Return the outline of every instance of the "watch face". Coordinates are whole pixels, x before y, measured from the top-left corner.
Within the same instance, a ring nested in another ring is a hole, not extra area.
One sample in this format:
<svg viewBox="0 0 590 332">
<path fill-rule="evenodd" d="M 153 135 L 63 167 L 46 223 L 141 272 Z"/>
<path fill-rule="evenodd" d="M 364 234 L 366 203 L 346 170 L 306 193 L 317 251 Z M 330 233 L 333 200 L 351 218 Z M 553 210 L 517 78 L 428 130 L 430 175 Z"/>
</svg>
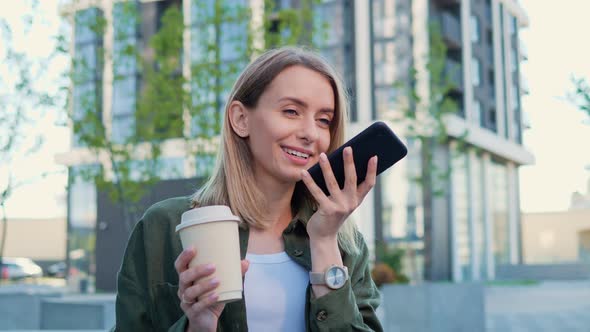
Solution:
<svg viewBox="0 0 590 332">
<path fill-rule="evenodd" d="M 343 269 L 339 267 L 331 267 L 326 273 L 326 284 L 331 287 L 339 287 L 345 283 L 346 279 L 345 273 Z"/>
</svg>

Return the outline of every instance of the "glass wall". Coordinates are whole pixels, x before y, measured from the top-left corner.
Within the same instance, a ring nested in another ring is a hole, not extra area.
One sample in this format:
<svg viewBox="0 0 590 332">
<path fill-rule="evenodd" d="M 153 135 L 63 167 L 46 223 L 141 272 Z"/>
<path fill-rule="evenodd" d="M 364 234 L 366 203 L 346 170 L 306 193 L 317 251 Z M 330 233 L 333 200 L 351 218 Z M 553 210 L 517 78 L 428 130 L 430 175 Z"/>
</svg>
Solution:
<svg viewBox="0 0 590 332">
<path fill-rule="evenodd" d="M 512 79 L 511 91 L 512 99 L 512 110 L 513 114 L 512 121 L 512 130 L 511 137 L 518 143 L 522 143 L 522 132 L 521 109 L 520 86 L 520 62 L 518 46 L 519 45 L 518 26 L 517 18 L 510 16 L 510 33 L 511 47 L 510 51 L 511 65 L 510 67 Z"/>
<path fill-rule="evenodd" d="M 344 81 L 349 95 L 353 101 L 356 92 L 356 88 L 354 52 L 354 22 L 353 1 L 349 0 L 324 0 L 314 6 L 313 11 L 313 18 L 315 30 L 320 33 L 315 33 L 313 37 L 314 44 L 318 46 L 321 54 L 333 65 Z M 357 120 L 356 103 L 350 102 L 350 120 L 353 122 Z"/>
<path fill-rule="evenodd" d="M 94 276 L 95 272 L 96 217 L 97 213 L 96 207 L 97 199 L 95 186 L 93 182 L 85 179 L 96 166 L 75 166 L 69 168 L 68 209 L 68 235 L 67 242 L 69 266 L 68 277 L 81 278 L 85 278 L 89 276 Z"/>
<path fill-rule="evenodd" d="M 79 120 L 83 126 L 85 117 L 90 113 L 96 114 L 99 120 L 102 118 L 102 85 L 103 53 L 102 46 L 103 43 L 101 30 L 102 26 L 103 14 L 98 8 L 88 8 L 88 9 L 77 11 L 74 18 L 75 22 L 74 48 L 73 93 L 73 104 L 72 115 L 75 120 Z M 72 143 L 74 147 L 79 147 L 84 145 L 80 138 L 80 134 L 74 133 Z M 90 126 L 87 130 L 94 130 Z"/>
<path fill-rule="evenodd" d="M 452 257 L 457 260 L 460 271 L 460 276 L 461 280 L 471 280 L 472 276 L 472 249 L 471 244 L 472 238 L 471 233 L 471 227 L 469 215 L 470 203 L 468 157 L 466 153 L 455 149 L 451 149 L 452 153 L 451 177 L 452 189 L 451 198 L 452 206 L 451 206 L 453 218 L 453 234 L 452 238 L 456 249 L 456 257 Z"/>
<path fill-rule="evenodd" d="M 379 177 L 381 202 L 381 216 L 384 240 L 392 248 L 399 248 L 404 250 L 401 273 L 405 274 L 410 280 L 415 282 L 424 280 L 424 213 L 421 182 L 417 180 L 421 175 L 421 147 L 418 141 L 407 140 L 408 154 L 403 164 L 399 164 L 394 168 L 385 172 Z"/>
<path fill-rule="evenodd" d="M 399 101 L 397 98 L 406 94 L 404 90 L 411 88 L 410 73 L 412 65 L 412 31 L 411 0 L 371 0 L 371 26 L 373 38 L 373 75 L 375 116 L 381 118 L 398 106 Z M 402 91 L 395 91 L 402 88 Z"/>
<path fill-rule="evenodd" d="M 506 166 L 502 163 L 498 161 L 492 161 L 491 165 L 492 179 L 492 187 L 490 188 L 493 205 L 492 210 L 492 218 L 494 239 L 493 248 L 494 259 L 496 265 L 503 264 L 508 264 L 510 261 L 510 252 L 509 243 L 510 235 L 508 213 L 508 171 Z"/>
<path fill-rule="evenodd" d="M 485 226 L 485 204 L 486 198 L 485 194 L 484 179 L 485 172 L 483 159 L 481 155 L 477 154 L 473 160 L 474 164 L 470 165 L 472 170 L 471 175 L 471 188 L 473 189 L 472 202 L 471 206 L 473 219 L 472 224 L 474 229 L 473 236 L 473 252 L 474 260 L 478 263 L 474 267 L 474 276 L 476 280 L 486 279 L 487 275 L 487 264 Z"/>
<path fill-rule="evenodd" d="M 113 9 L 113 27 L 114 31 L 113 50 L 113 76 L 112 123 L 111 139 L 114 143 L 124 143 L 128 137 L 135 135 L 135 116 L 138 82 L 139 81 L 137 62 L 135 54 L 138 45 L 137 40 L 137 10 L 134 2 L 128 1 L 124 2 L 115 2 Z"/>
<path fill-rule="evenodd" d="M 249 32 L 249 2 L 245 0 L 225 1 L 224 6 L 215 6 L 216 0 L 191 0 L 190 18 L 191 22 L 190 32 L 191 46 L 190 50 L 191 58 L 191 81 L 193 116 L 191 128 L 192 135 L 210 137 L 217 133 L 216 123 L 221 119 L 227 97 L 232 86 L 241 71 L 248 63 L 247 51 Z"/>
</svg>

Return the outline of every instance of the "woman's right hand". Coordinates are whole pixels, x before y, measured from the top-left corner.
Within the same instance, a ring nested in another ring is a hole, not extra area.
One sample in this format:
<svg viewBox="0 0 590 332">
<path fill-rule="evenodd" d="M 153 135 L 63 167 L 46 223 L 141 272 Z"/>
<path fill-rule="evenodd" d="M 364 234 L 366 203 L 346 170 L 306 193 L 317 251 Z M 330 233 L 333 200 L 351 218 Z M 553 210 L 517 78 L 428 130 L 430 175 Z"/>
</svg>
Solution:
<svg viewBox="0 0 590 332">
<path fill-rule="evenodd" d="M 179 276 L 179 289 L 177 294 L 181 302 L 180 306 L 187 317 L 189 322 L 186 331 L 216 331 L 218 320 L 224 308 L 225 304 L 217 304 L 218 295 L 214 291 L 219 285 L 219 280 L 215 278 L 211 279 L 210 276 L 214 273 L 215 269 L 214 265 L 210 264 L 204 264 L 189 268 L 189 263 L 196 254 L 195 249 L 191 248 L 183 250 L 175 262 L 175 268 Z M 242 275 L 244 275 L 248 268 L 249 262 L 243 259 L 241 262 Z"/>
</svg>

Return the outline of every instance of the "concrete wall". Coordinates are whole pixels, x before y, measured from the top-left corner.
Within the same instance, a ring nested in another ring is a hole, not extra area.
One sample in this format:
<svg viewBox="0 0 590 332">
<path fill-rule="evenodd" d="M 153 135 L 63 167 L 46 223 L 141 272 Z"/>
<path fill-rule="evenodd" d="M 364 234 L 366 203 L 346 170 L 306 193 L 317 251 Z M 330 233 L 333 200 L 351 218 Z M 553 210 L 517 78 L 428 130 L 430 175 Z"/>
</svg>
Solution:
<svg viewBox="0 0 590 332">
<path fill-rule="evenodd" d="M 40 286 L 32 286 L 16 285 L 14 286 L 3 286 L 0 290 L 0 330 L 99 330 L 104 331 L 110 329 L 115 323 L 115 294 L 73 295 L 66 295 L 66 289 Z"/>
<path fill-rule="evenodd" d="M 485 331 L 485 319 L 484 288 L 482 284 L 474 283 L 427 283 L 418 285 L 386 285 L 382 287 L 382 305 L 379 315 L 385 331 L 396 332 L 410 331 L 415 332 L 458 332 Z"/>
<path fill-rule="evenodd" d="M 496 267 L 496 280 L 538 280 L 542 281 L 547 280 L 590 280 L 590 264 L 578 263 L 564 263 L 562 264 L 546 264 L 524 265 L 501 265 Z"/>
<path fill-rule="evenodd" d="M 580 240 L 584 231 L 590 231 L 590 209 L 576 210 L 557 212 L 533 213 L 527 213 L 522 215 L 522 235 L 523 257 L 525 264 L 536 264 L 570 262 L 574 262 L 580 260 L 579 253 L 581 245 Z"/>
<path fill-rule="evenodd" d="M 66 254 L 66 241 L 67 227 L 65 217 L 58 219 L 9 219 L 7 226 L 7 234 L 4 255 L 7 257 L 27 257 L 37 261 L 60 261 L 65 260 Z M 0 227 L 0 238 L 2 235 L 2 227 Z"/>
</svg>

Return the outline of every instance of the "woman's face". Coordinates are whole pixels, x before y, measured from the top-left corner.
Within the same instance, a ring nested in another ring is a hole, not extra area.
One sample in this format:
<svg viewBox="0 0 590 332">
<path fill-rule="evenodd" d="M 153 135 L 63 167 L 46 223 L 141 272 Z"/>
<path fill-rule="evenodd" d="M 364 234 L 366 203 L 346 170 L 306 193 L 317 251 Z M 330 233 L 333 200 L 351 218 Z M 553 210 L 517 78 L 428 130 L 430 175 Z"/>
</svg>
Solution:
<svg viewBox="0 0 590 332">
<path fill-rule="evenodd" d="M 301 179 L 300 173 L 302 169 L 307 169 L 317 162 L 321 152 L 326 152 L 330 144 L 330 124 L 334 117 L 335 107 L 334 92 L 327 78 L 312 70 L 301 66 L 293 66 L 287 68 L 277 75 L 261 96 L 255 109 L 248 111 L 248 123 L 249 143 L 255 163 L 255 174 L 258 181 L 280 183 L 295 183 Z"/>
</svg>

